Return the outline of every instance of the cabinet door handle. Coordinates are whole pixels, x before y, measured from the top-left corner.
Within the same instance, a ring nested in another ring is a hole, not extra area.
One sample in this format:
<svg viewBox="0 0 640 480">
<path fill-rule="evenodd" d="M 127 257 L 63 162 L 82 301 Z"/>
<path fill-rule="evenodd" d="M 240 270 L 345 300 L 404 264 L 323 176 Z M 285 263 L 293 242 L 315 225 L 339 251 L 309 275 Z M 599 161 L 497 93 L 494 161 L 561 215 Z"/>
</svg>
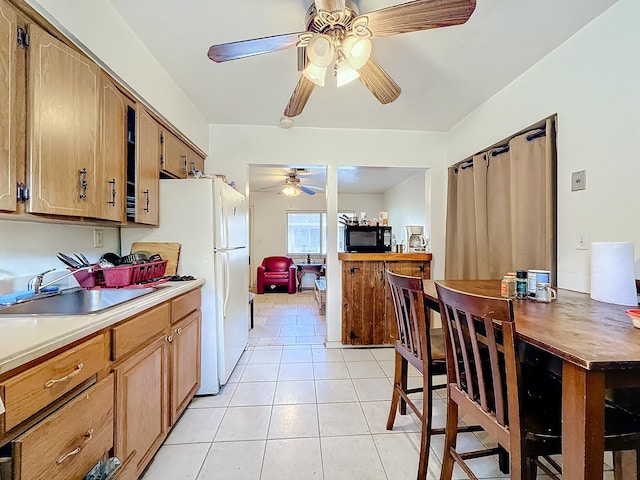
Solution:
<svg viewBox="0 0 640 480">
<path fill-rule="evenodd" d="M 187 155 L 182 155 L 183 161 L 183 171 L 187 172 Z"/>
<path fill-rule="evenodd" d="M 83 363 L 79 363 L 76 367 L 71 373 L 62 377 L 58 379 L 50 379 L 44 384 L 44 388 L 46 389 L 50 388 L 56 384 L 62 382 L 68 381 L 79 374 L 83 368 Z"/>
<path fill-rule="evenodd" d="M 169 335 L 166 339 L 170 344 L 173 340 L 173 336 Z"/>
<path fill-rule="evenodd" d="M 148 189 L 143 192 L 145 194 L 146 198 L 146 205 L 144 209 L 145 212 L 149 212 L 150 211 L 149 207 L 150 199 L 150 193 Z"/>
<path fill-rule="evenodd" d="M 83 200 L 86 200 L 87 196 L 87 170 L 86 168 L 82 168 L 79 172 L 80 176 L 80 182 L 81 192 L 79 198 Z"/>
<path fill-rule="evenodd" d="M 181 334 L 182 332 L 182 328 L 176 328 L 175 331 L 176 334 Z"/>
<path fill-rule="evenodd" d="M 112 180 L 108 182 L 111 186 L 111 192 L 112 200 L 108 202 L 109 205 L 114 206 L 116 205 L 116 181 L 117 180 L 113 179 Z"/>
<path fill-rule="evenodd" d="M 73 450 L 69 452 L 58 457 L 56 461 L 58 465 L 64 462 L 68 458 L 77 454 L 81 452 L 83 448 L 84 444 L 85 444 L 93 438 L 94 429 L 88 429 L 84 436 L 84 440 L 83 445 L 80 445 Z"/>
</svg>

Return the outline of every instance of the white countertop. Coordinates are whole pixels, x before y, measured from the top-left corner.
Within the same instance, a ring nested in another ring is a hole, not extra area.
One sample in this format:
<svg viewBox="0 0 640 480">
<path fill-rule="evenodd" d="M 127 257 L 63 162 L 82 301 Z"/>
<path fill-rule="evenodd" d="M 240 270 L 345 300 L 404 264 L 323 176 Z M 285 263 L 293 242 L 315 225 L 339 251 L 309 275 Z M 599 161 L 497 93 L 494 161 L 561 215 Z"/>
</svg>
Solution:
<svg viewBox="0 0 640 480">
<path fill-rule="evenodd" d="M 96 313 L 85 315 L 59 315 L 55 316 L 37 315 L 30 316 L 24 315 L 0 315 L 0 375 L 35 359 L 103 329 L 118 322 L 203 285 L 205 280 L 201 280 L 170 282 L 160 285 L 156 291 Z"/>
</svg>

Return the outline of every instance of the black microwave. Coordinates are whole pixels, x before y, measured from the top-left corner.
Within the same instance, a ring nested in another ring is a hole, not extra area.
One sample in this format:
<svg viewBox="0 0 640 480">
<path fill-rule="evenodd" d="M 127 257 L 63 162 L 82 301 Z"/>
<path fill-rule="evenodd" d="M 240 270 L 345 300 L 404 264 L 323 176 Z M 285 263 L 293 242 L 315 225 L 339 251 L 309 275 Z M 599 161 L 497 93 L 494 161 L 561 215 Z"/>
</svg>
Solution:
<svg viewBox="0 0 640 480">
<path fill-rule="evenodd" d="M 345 226 L 344 235 L 344 247 L 346 252 L 373 253 L 382 253 L 391 251 L 391 240 L 392 236 L 391 232 L 392 226 L 369 226 L 359 225 L 357 226 Z"/>
</svg>

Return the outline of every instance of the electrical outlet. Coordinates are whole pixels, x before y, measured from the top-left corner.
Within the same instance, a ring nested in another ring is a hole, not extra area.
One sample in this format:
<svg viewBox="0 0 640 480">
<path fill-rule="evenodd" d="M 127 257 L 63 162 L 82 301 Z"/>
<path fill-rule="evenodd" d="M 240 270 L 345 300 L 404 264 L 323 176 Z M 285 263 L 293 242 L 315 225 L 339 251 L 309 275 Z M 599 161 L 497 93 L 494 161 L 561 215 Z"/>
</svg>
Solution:
<svg viewBox="0 0 640 480">
<path fill-rule="evenodd" d="M 589 236 L 588 232 L 580 232 L 577 234 L 576 241 L 576 249 L 579 250 L 588 250 L 589 248 Z"/>
<path fill-rule="evenodd" d="M 103 239 L 103 229 L 94 229 L 93 232 L 93 244 L 94 248 L 103 248 L 104 244 Z"/>
<path fill-rule="evenodd" d="M 581 171 L 573 172 L 571 178 L 571 191 L 578 191 L 586 189 L 586 170 Z"/>
</svg>

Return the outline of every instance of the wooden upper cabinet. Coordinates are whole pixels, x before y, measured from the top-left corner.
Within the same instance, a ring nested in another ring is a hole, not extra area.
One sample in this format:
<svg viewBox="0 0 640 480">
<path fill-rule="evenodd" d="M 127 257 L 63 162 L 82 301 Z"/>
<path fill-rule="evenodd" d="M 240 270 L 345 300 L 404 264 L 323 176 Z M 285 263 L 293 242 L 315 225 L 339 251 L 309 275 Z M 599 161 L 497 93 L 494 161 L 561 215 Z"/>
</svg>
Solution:
<svg viewBox="0 0 640 480">
<path fill-rule="evenodd" d="M 30 24 L 29 31 L 31 40 L 28 52 L 28 68 L 29 154 L 28 177 L 31 190 L 31 196 L 28 207 L 28 212 L 71 216 L 100 217 L 100 210 L 97 205 L 99 168 L 99 119 L 100 85 L 99 68 L 90 60 L 53 37 L 34 24 Z"/>
<path fill-rule="evenodd" d="M 161 133 L 162 138 L 163 152 L 161 166 L 163 173 L 175 178 L 186 178 L 188 173 L 188 166 L 189 148 L 177 136 L 166 130 Z"/>
<path fill-rule="evenodd" d="M 161 165 L 162 173 L 173 178 L 187 178 L 189 173 L 194 170 L 198 170 L 204 173 L 204 158 L 196 152 L 177 136 L 168 130 L 164 130 L 162 134 L 162 148 L 163 148 Z"/>
<path fill-rule="evenodd" d="M 100 217 L 109 220 L 124 222 L 125 218 L 126 185 L 125 174 L 126 160 L 127 100 L 104 73 L 101 76 L 101 143 L 100 147 L 101 157 L 101 171 L 98 179 L 99 191 L 98 199 L 100 210 Z"/>
<path fill-rule="evenodd" d="M 160 140 L 161 126 L 142 105 L 138 104 L 136 108 L 136 128 L 137 132 L 135 143 L 136 150 L 135 175 L 136 196 L 135 205 L 135 223 L 158 225 L 159 176 L 161 147 Z"/>
<path fill-rule="evenodd" d="M 0 48 L 0 60 L 4 68 L 0 69 L 0 210 L 9 211 L 15 211 L 17 206 L 16 197 L 17 167 L 16 154 L 16 135 L 24 129 L 17 128 L 21 123 L 18 118 L 16 101 L 18 97 L 17 78 L 18 65 L 17 44 L 17 16 L 15 10 L 4 1 L 0 1 Z M 24 101 L 24 90 L 20 98 Z M 20 77 L 24 79 L 24 71 Z"/>
<path fill-rule="evenodd" d="M 204 169 L 205 159 L 193 150 L 194 149 L 189 148 L 188 157 L 188 170 L 190 171 L 197 170 L 204 173 Z"/>
</svg>

